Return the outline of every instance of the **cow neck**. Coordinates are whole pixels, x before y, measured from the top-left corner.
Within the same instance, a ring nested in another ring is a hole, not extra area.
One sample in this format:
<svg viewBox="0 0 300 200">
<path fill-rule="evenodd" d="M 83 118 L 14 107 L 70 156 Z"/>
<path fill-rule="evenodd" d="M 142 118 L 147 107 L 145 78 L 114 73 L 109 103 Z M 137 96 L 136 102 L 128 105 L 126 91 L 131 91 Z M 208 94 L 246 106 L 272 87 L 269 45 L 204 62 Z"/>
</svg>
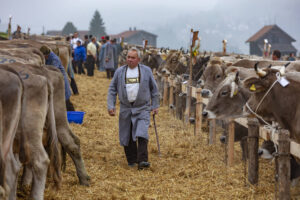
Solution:
<svg viewBox="0 0 300 200">
<path fill-rule="evenodd" d="M 257 111 L 260 106 L 264 100 L 266 96 L 270 93 L 271 90 L 279 80 L 280 78 L 280 74 L 277 74 L 276 72 L 276 77 L 277 77 L 276 79 L 265 94 L 264 95 L 262 99 L 260 101 L 255 110 L 255 111 L 252 110 L 249 105 L 247 101 L 246 106 L 252 114 L 253 114 L 258 118 L 260 119 L 267 125 L 274 128 L 271 124 L 265 121 L 261 115 L 257 114 Z"/>
</svg>

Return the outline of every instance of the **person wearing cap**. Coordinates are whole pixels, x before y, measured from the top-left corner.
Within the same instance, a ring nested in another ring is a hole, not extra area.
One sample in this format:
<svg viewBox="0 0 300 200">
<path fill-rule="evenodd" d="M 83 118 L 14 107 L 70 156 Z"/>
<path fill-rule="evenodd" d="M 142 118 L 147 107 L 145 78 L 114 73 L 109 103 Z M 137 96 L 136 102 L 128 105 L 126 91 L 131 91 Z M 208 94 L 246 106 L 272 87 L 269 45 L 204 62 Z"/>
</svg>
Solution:
<svg viewBox="0 0 300 200">
<path fill-rule="evenodd" d="M 70 100 L 71 95 L 71 91 L 69 83 L 67 76 L 67 74 L 63 66 L 62 65 L 60 60 L 58 56 L 54 53 L 46 46 L 42 46 L 40 49 L 45 58 L 45 64 L 47 65 L 51 65 L 59 69 L 62 74 L 64 79 L 65 95 L 65 99 L 66 103 L 67 111 L 75 111 L 74 107 L 71 101 Z"/>
<path fill-rule="evenodd" d="M 150 111 L 157 115 L 159 106 L 159 92 L 151 70 L 148 66 L 140 64 L 140 54 L 139 50 L 135 48 L 131 48 L 128 52 L 127 57 L 127 65 L 122 66 L 117 69 L 113 78 L 109 86 L 107 100 L 108 114 L 111 116 L 115 116 L 116 112 L 116 96 L 118 96 L 120 102 L 119 123 L 119 135 L 120 145 L 124 147 L 125 154 L 129 167 L 135 167 L 138 163 L 138 169 L 150 168 L 150 164 L 148 161 L 148 152 L 147 148 L 149 136 L 148 135 L 148 130 L 150 123 Z"/>
<path fill-rule="evenodd" d="M 12 38 L 15 39 L 22 39 L 23 37 L 21 30 L 21 28 L 18 24 L 17 26 L 17 30 L 12 34 Z"/>
</svg>

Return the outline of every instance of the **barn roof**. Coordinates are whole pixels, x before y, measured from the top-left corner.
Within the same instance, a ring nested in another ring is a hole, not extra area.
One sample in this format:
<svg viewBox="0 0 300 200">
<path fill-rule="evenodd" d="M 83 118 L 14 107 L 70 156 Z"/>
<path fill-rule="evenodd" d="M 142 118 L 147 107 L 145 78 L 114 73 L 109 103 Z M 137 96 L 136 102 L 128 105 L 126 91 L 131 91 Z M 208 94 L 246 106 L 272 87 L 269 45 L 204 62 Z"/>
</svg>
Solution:
<svg viewBox="0 0 300 200">
<path fill-rule="evenodd" d="M 262 28 L 256 33 L 247 40 L 246 43 L 249 42 L 254 42 L 261 38 L 262 37 L 268 32 L 272 29 L 275 28 L 279 29 L 280 31 L 288 37 L 289 37 L 292 42 L 297 41 L 294 39 L 284 31 L 276 25 L 267 25 Z"/>
<path fill-rule="evenodd" d="M 130 37 L 140 32 L 144 32 L 146 33 L 154 36 L 157 37 L 157 35 L 147 32 L 143 30 L 127 30 L 129 31 L 125 31 L 115 35 L 110 35 L 111 38 L 117 38 L 124 37 L 125 39 Z"/>
</svg>

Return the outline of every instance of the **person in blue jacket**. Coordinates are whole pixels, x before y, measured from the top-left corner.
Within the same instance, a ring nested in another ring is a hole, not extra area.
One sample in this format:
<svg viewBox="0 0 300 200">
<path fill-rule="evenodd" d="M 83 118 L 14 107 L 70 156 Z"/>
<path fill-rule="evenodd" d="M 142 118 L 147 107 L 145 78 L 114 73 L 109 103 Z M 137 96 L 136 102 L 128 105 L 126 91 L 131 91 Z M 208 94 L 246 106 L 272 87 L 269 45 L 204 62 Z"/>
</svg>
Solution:
<svg viewBox="0 0 300 200">
<path fill-rule="evenodd" d="M 67 74 L 62 64 L 61 65 L 61 61 L 58 56 L 54 53 L 46 46 L 42 46 L 40 49 L 40 50 L 43 54 L 45 58 L 45 64 L 47 65 L 51 65 L 59 69 L 62 74 L 64 79 L 65 95 L 65 99 L 66 103 L 67 111 L 75 111 L 74 107 L 71 101 L 70 102 L 71 92 L 69 81 L 67 77 Z"/>
<path fill-rule="evenodd" d="M 84 46 L 80 44 L 82 43 L 81 42 L 79 39 L 77 42 L 77 46 L 74 51 L 74 58 L 76 65 L 78 68 L 78 74 L 82 74 L 81 73 L 85 74 L 85 72 L 83 68 L 83 64 L 86 60 L 86 50 Z"/>
</svg>

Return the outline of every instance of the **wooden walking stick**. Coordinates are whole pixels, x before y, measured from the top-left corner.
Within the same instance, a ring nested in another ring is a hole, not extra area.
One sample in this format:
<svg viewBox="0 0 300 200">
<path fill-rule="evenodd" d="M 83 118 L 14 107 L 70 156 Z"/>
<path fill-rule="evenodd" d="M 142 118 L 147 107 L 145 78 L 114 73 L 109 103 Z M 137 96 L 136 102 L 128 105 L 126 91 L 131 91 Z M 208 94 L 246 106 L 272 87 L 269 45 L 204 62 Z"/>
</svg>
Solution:
<svg viewBox="0 0 300 200">
<path fill-rule="evenodd" d="M 160 147 L 158 135 L 157 130 L 155 119 L 155 114 L 153 114 L 153 119 L 155 131 L 157 144 L 158 148 L 158 152 L 159 156 L 161 156 Z"/>
</svg>

